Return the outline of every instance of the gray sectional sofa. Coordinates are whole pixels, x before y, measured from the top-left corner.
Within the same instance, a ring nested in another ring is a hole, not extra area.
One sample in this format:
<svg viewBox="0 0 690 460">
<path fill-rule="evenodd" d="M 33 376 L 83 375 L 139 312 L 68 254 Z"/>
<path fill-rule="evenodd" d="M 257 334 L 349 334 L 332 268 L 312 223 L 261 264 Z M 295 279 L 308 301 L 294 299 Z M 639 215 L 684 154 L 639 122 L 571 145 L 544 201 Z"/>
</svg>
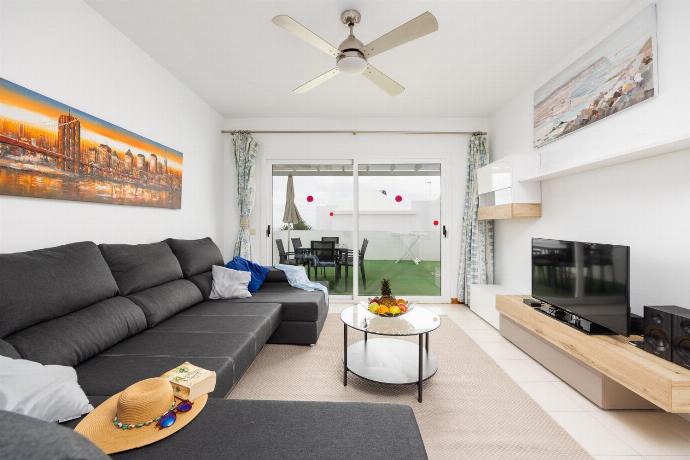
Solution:
<svg viewBox="0 0 690 460">
<path fill-rule="evenodd" d="M 206 409 L 194 424 L 164 442 L 129 452 L 125 456 L 162 457 L 191 445 L 190 455 L 199 435 L 215 454 L 208 457 L 241 458 L 234 449 L 243 449 L 243 458 L 274 458 L 282 451 L 276 442 L 283 437 L 282 429 L 293 433 L 294 444 L 284 448 L 282 458 L 313 458 L 308 452 L 322 452 L 317 457 L 353 458 L 347 453 L 363 452 L 351 445 L 358 426 L 363 437 L 376 425 L 378 439 L 389 431 L 390 439 L 370 452 L 369 458 L 385 458 L 389 452 L 399 452 L 399 458 L 426 458 L 414 416 L 408 406 L 254 401 L 241 402 L 221 400 L 239 380 L 266 343 L 315 345 L 328 313 L 327 299 L 321 291 L 308 292 L 292 288 L 281 271 L 272 270 L 261 289 L 249 299 L 209 300 L 212 280 L 210 266 L 224 264 L 221 252 L 209 237 L 198 240 L 169 239 L 158 243 L 134 245 L 79 243 L 15 254 L 0 254 L 0 355 L 75 367 L 81 387 L 95 405 L 135 382 L 161 374 L 186 360 L 217 372 L 217 384 Z M 222 432 L 228 434 L 212 441 L 212 434 Z M 340 438 L 336 437 L 340 425 L 344 430 Z M 234 415 L 224 418 L 224 411 Z"/>
<path fill-rule="evenodd" d="M 224 265 L 222 254 L 209 238 L 200 240 L 174 240 L 144 245 L 96 244 L 83 242 L 23 253 L 0 255 L 0 290 L 3 294 L 2 321 L 0 325 L 0 348 L 12 355 L 43 363 L 75 366 L 82 386 L 88 396 L 108 396 L 141 379 L 161 373 L 186 360 L 217 372 L 217 385 L 213 396 L 224 397 L 249 366 L 265 343 L 316 344 L 327 314 L 327 302 L 322 292 L 307 292 L 290 287 L 281 271 L 273 270 L 259 292 L 249 299 L 209 300 L 211 285 L 211 265 Z"/>
</svg>

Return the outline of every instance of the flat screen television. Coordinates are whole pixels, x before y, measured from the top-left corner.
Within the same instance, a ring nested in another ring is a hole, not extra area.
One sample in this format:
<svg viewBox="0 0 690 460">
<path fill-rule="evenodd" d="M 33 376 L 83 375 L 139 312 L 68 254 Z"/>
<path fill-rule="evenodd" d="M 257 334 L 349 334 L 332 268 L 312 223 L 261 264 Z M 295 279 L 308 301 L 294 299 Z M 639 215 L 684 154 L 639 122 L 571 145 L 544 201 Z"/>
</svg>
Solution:
<svg viewBox="0 0 690 460">
<path fill-rule="evenodd" d="M 532 238 L 532 297 L 559 308 L 617 334 L 628 336 L 630 327 L 629 276 L 630 251 L 628 246 Z"/>
</svg>

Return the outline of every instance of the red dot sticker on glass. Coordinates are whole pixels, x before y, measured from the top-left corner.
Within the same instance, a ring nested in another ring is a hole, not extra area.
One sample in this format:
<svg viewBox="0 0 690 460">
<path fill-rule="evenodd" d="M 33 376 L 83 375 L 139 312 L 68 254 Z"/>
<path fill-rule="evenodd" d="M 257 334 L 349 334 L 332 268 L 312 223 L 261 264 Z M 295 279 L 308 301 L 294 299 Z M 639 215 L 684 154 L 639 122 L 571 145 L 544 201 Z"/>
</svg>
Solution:
<svg viewBox="0 0 690 460">
<path fill-rule="evenodd" d="M 308 195 L 306 198 L 307 202 L 312 203 L 314 201 L 314 197 L 312 195 Z"/>
<path fill-rule="evenodd" d="M 330 217 L 333 217 L 334 216 L 334 212 L 332 211 L 330 211 L 329 214 Z"/>
<path fill-rule="evenodd" d="M 433 220 L 433 224 L 434 226 L 438 226 L 439 225 L 439 221 L 437 220 Z"/>
<path fill-rule="evenodd" d="M 401 195 L 396 195 L 395 197 L 395 201 L 399 203 L 400 202 L 401 202 L 403 198 L 402 197 Z"/>
</svg>

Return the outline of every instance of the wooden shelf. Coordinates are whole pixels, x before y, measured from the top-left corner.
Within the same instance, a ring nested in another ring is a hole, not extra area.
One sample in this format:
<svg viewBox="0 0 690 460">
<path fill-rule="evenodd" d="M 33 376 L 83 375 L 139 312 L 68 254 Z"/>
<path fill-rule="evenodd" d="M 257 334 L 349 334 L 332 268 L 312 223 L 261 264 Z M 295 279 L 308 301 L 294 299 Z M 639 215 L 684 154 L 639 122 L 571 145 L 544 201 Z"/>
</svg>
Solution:
<svg viewBox="0 0 690 460">
<path fill-rule="evenodd" d="M 690 370 L 662 359 L 630 344 L 628 338 L 621 336 L 588 335 L 572 328 L 531 308 L 523 303 L 524 296 L 498 295 L 496 302 L 497 308 L 501 314 L 550 345 L 612 380 L 667 412 L 678 413 L 690 413 Z"/>
<path fill-rule="evenodd" d="M 537 203 L 512 203 L 512 204 L 478 207 L 478 220 L 512 219 L 517 218 L 536 218 L 541 217 L 541 204 Z"/>
</svg>

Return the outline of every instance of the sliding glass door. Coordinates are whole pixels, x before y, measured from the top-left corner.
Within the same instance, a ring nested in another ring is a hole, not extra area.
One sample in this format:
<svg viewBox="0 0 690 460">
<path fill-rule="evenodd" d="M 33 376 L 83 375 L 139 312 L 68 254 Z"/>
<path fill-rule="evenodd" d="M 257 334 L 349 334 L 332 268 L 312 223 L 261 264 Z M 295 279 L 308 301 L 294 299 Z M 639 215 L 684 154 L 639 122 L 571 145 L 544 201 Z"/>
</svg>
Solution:
<svg viewBox="0 0 690 460">
<path fill-rule="evenodd" d="M 358 171 L 359 199 L 359 238 L 366 243 L 364 254 L 360 295 L 372 295 L 380 293 L 381 279 L 388 279 L 395 296 L 441 296 L 441 164 L 406 163 L 401 164 L 359 164 Z"/>
<path fill-rule="evenodd" d="M 305 265 L 311 280 L 328 282 L 330 295 L 353 295 L 352 277 L 353 243 L 353 164 L 332 163 L 328 164 L 272 164 L 272 171 L 272 260 L 273 264 L 284 263 Z"/>
<path fill-rule="evenodd" d="M 441 162 L 362 163 L 340 161 L 311 164 L 286 161 L 269 163 L 272 204 L 267 231 L 270 263 L 304 264 L 312 280 L 328 282 L 330 294 L 335 296 L 368 297 L 379 294 L 382 279 L 389 279 L 394 295 L 429 300 L 442 297 L 442 238 L 444 231 L 441 213 Z"/>
</svg>

